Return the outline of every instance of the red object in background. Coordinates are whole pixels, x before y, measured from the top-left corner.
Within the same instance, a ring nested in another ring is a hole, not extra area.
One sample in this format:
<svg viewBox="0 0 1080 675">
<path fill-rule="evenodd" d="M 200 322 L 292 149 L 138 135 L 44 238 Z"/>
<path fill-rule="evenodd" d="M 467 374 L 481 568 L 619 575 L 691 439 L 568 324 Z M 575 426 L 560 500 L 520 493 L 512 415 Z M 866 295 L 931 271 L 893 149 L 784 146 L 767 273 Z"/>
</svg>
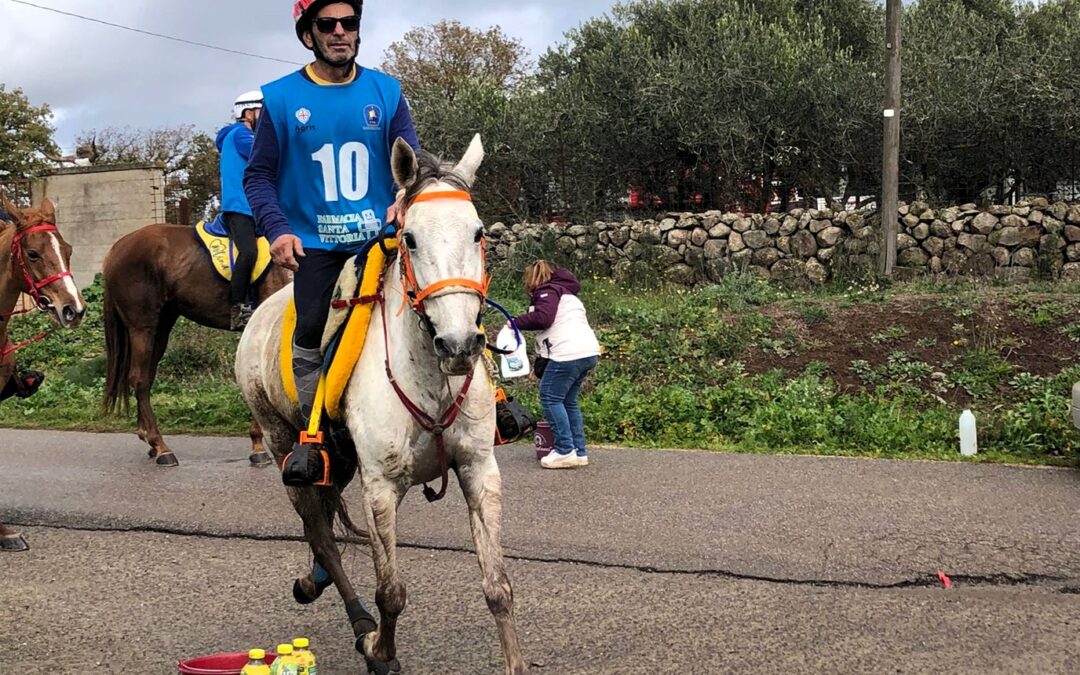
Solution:
<svg viewBox="0 0 1080 675">
<path fill-rule="evenodd" d="M 241 675 L 243 669 L 249 660 L 247 652 L 236 652 L 232 653 L 224 653 L 194 658 L 178 662 L 178 670 L 180 675 Z M 264 662 L 268 665 L 272 664 L 277 655 L 273 653 L 267 652 Z"/>
<path fill-rule="evenodd" d="M 628 193 L 627 204 L 629 208 L 634 209 L 650 206 L 657 208 L 663 207 L 664 203 L 662 199 L 656 195 L 652 195 L 637 188 L 629 188 Z"/>
<path fill-rule="evenodd" d="M 945 588 L 948 589 L 952 587 L 952 581 L 942 570 L 938 570 L 938 576 Z"/>
<path fill-rule="evenodd" d="M 554 449 L 554 436 L 549 424 L 544 420 L 539 420 L 536 425 L 534 436 L 537 460 L 541 459 L 548 454 Z"/>
</svg>

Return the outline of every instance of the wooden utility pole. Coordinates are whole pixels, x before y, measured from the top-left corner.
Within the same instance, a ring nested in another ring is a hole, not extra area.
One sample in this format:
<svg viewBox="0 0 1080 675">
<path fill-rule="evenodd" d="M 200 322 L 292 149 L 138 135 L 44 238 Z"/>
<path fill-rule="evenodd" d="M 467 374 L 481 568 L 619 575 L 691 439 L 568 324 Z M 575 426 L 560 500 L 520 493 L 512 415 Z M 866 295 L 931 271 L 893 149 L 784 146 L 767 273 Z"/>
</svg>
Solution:
<svg viewBox="0 0 1080 675">
<path fill-rule="evenodd" d="M 901 0 L 886 0 L 886 88 L 884 112 L 884 129 L 881 215 L 883 246 L 881 251 L 879 271 L 884 278 L 891 279 L 895 268 L 897 251 L 899 160 L 901 97 Z"/>
</svg>

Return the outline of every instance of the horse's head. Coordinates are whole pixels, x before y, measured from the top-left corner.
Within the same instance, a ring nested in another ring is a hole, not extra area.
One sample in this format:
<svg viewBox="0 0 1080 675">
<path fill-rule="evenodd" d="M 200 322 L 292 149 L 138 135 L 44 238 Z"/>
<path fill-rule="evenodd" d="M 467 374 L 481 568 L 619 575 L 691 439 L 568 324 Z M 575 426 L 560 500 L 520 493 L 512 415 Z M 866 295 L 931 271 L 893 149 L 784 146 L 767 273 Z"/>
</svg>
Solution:
<svg viewBox="0 0 1080 675">
<path fill-rule="evenodd" d="M 50 312 L 52 318 L 61 327 L 74 328 L 81 322 L 86 310 L 86 305 L 71 275 L 70 268 L 71 246 L 63 239 L 55 224 L 55 207 L 46 197 L 38 208 L 19 209 L 0 192 L 3 210 L 12 218 L 11 256 L 10 269 L 14 282 L 20 285 L 22 291 L 31 295 L 42 310 Z"/>
<path fill-rule="evenodd" d="M 487 288 L 484 254 L 485 246 L 483 225 L 468 194 L 484 154 L 481 140 L 477 134 L 459 164 L 450 167 L 422 150 L 418 156 L 405 141 L 398 139 L 393 147 L 392 164 L 395 180 L 404 190 L 399 247 L 403 276 L 413 309 L 421 315 L 423 324 L 431 336 L 441 370 L 447 375 L 465 375 L 472 372 L 485 345 L 485 337 L 478 327 Z"/>
</svg>

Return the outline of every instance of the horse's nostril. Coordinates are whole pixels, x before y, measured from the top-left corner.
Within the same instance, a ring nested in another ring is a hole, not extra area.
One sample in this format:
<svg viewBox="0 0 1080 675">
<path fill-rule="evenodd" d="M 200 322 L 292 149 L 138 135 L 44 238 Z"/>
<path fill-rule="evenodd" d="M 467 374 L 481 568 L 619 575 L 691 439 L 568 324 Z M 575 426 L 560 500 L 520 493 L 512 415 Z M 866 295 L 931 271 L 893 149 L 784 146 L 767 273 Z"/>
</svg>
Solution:
<svg viewBox="0 0 1080 675">
<path fill-rule="evenodd" d="M 434 340 L 434 345 L 437 353 L 442 356 L 448 356 L 451 352 L 447 345 L 447 343 L 445 339 L 441 337 L 436 337 Z"/>
<path fill-rule="evenodd" d="M 63 318 L 65 322 L 70 322 L 74 320 L 77 315 L 74 309 L 70 305 L 64 307 L 62 311 Z"/>
<path fill-rule="evenodd" d="M 478 333 L 474 336 L 472 353 L 477 354 L 481 352 L 486 346 L 486 336 Z"/>
</svg>

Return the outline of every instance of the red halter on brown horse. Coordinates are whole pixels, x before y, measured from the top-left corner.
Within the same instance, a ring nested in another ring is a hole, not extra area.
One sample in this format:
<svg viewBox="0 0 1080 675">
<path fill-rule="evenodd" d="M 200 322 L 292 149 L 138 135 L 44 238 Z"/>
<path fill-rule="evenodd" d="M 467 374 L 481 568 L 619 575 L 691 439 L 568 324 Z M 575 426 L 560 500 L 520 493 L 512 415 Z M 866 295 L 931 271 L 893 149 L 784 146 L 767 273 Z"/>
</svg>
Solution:
<svg viewBox="0 0 1080 675">
<path fill-rule="evenodd" d="M 213 269 L 209 255 L 191 226 L 157 224 L 146 226 L 118 240 L 105 257 L 104 323 L 106 336 L 107 373 L 105 404 L 108 410 L 127 409 L 130 395 L 134 393 L 137 404 L 137 433 L 150 447 L 149 454 L 160 466 L 174 466 L 179 463 L 163 439 L 150 403 L 150 392 L 172 329 L 180 316 L 207 327 L 228 330 L 230 326 L 229 284 Z M 253 290 L 258 304 L 291 281 L 289 272 L 273 264 Z M 253 421 L 250 433 L 253 446 L 250 460 L 255 464 L 269 463 L 271 459 L 262 447 L 262 433 Z"/>
<path fill-rule="evenodd" d="M 9 382 L 16 371 L 15 354 L 20 348 L 46 334 L 41 334 L 24 343 L 13 343 L 8 333 L 8 325 L 12 317 L 23 312 L 14 310 L 20 295 L 26 293 L 34 299 L 39 310 L 49 313 L 53 321 L 62 328 L 74 328 L 79 325 L 87 308 L 70 272 L 71 248 L 56 228 L 55 208 L 49 200 L 44 200 L 39 208 L 19 209 L 0 193 L 3 210 L 13 219 L 11 223 L 0 220 L 0 389 Z M 19 551 L 28 549 L 24 540 L 15 532 L 0 524 L 0 550 Z"/>
</svg>

